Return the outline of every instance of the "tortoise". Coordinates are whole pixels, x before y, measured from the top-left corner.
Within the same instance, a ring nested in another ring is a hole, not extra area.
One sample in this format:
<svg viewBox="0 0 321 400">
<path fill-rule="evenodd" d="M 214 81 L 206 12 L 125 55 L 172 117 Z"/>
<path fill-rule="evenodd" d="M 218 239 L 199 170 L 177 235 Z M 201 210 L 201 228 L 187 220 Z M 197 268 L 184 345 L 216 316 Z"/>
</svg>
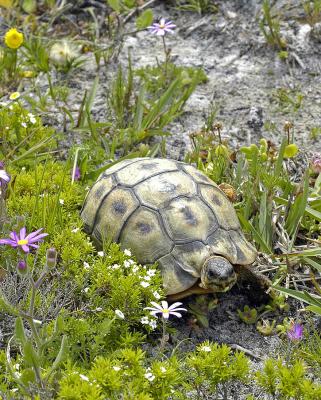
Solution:
<svg viewBox="0 0 321 400">
<path fill-rule="evenodd" d="M 144 265 L 152 264 L 156 262 L 161 270 L 165 292 L 175 300 L 194 293 L 226 292 L 236 283 L 239 274 L 246 271 L 251 273 L 250 266 L 256 259 L 257 253 L 254 247 L 246 240 L 239 223 L 234 207 L 219 187 L 203 173 L 191 165 L 170 159 L 154 158 L 134 158 L 121 161 L 102 173 L 87 195 L 81 213 L 85 231 L 90 234 L 97 245 L 102 248 L 103 242 L 118 242 L 123 249 L 127 248 L 131 249 L 138 262 Z"/>
</svg>

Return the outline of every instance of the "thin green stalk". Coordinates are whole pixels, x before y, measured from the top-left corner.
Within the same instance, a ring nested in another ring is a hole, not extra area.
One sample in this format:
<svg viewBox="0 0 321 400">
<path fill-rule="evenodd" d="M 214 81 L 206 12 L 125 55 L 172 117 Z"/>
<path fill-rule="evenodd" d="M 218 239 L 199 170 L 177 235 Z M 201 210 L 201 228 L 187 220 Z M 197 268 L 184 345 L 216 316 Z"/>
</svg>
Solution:
<svg viewBox="0 0 321 400">
<path fill-rule="evenodd" d="M 165 78 L 167 78 L 167 74 L 168 58 L 169 58 L 168 55 L 168 50 L 166 46 L 165 36 L 166 35 L 162 36 L 163 48 L 164 48 L 165 58 Z"/>
<path fill-rule="evenodd" d="M 30 303 L 29 310 L 30 319 L 29 320 L 29 324 L 35 340 L 37 345 L 38 350 L 40 350 L 42 345 L 42 342 L 37 330 L 36 326 L 34 322 L 34 309 L 37 287 L 33 279 L 31 277 L 32 290 Z"/>
</svg>

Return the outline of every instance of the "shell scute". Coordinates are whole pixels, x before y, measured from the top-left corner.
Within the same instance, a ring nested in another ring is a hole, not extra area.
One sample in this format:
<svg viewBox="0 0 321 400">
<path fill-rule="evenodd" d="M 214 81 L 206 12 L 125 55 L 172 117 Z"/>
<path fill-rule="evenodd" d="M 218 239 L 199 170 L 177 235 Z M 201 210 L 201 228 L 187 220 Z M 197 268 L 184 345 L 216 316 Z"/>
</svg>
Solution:
<svg viewBox="0 0 321 400">
<path fill-rule="evenodd" d="M 122 169 L 116 173 L 117 179 L 119 183 L 128 186 L 135 186 L 139 182 L 144 180 L 154 175 L 158 175 L 159 173 L 173 171 L 177 170 L 177 164 L 173 161 L 164 159 L 142 159 L 140 162 L 134 163 L 127 168 Z"/>
<path fill-rule="evenodd" d="M 163 279 L 163 285 L 165 290 L 168 295 L 181 292 L 188 289 L 195 284 L 198 280 L 200 276 L 194 276 L 187 272 L 182 268 L 182 263 L 178 262 L 171 254 L 161 257 L 158 261 L 161 271 Z"/>
<path fill-rule="evenodd" d="M 186 243 L 183 244 L 175 245 L 171 253 L 175 259 L 180 261 L 183 269 L 195 277 L 199 277 L 201 269 L 205 261 L 210 255 L 210 248 L 200 241 L 194 241 Z"/>
<path fill-rule="evenodd" d="M 97 237 L 101 241 L 117 241 L 122 227 L 125 223 L 130 215 L 139 207 L 139 203 L 132 190 L 119 187 L 115 187 L 103 201 L 97 211 L 96 219 L 94 224 L 93 235 Z"/>
<path fill-rule="evenodd" d="M 114 185 L 112 175 L 107 177 L 102 177 L 98 180 L 96 182 L 92 188 L 88 193 L 83 207 L 81 212 L 81 216 L 84 223 L 84 227 L 85 231 L 91 234 L 93 229 L 94 222 L 96 218 L 97 212 L 97 206 L 103 202 L 104 198 L 108 196 Z"/>
<path fill-rule="evenodd" d="M 124 227 L 120 236 L 119 240 L 123 248 L 130 248 L 141 263 L 154 263 L 159 258 L 170 252 L 173 246 L 173 243 L 164 231 L 163 226 L 158 213 L 141 205 L 129 218 Z"/>
<path fill-rule="evenodd" d="M 207 205 L 198 198 L 194 197 L 189 198 L 183 197 L 179 197 L 170 202 L 168 206 L 161 211 L 161 212 L 166 229 L 169 233 L 170 237 L 176 242 L 184 242 L 198 240 L 205 240 L 210 232 L 218 227 L 218 226 L 215 216 Z"/>
<path fill-rule="evenodd" d="M 135 187 L 135 192 L 142 203 L 150 207 L 157 209 L 163 208 L 165 204 L 166 204 L 176 197 L 183 195 L 189 195 L 193 194 L 196 195 L 197 189 L 195 182 L 187 175 L 181 171 L 174 171 L 172 172 L 164 173 L 146 179 Z"/>
<path fill-rule="evenodd" d="M 240 229 L 240 225 L 235 210 L 233 206 L 222 191 L 217 187 L 213 185 L 200 185 L 200 192 L 202 197 L 206 203 L 212 210 L 216 217 L 219 225 L 223 228 L 227 230 L 233 229 L 235 230 Z"/>
</svg>

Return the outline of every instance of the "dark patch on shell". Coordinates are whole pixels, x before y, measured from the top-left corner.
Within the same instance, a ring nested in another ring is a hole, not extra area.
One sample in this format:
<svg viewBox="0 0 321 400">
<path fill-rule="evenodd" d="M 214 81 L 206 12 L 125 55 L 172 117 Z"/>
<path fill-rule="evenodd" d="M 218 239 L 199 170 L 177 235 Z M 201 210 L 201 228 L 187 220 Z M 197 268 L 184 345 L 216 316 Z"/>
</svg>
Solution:
<svg viewBox="0 0 321 400">
<path fill-rule="evenodd" d="M 105 192 L 105 188 L 103 186 L 101 187 L 100 187 L 96 190 L 94 194 L 95 198 L 99 200 L 104 196 Z"/>
<path fill-rule="evenodd" d="M 186 206 L 185 207 L 181 209 L 183 216 L 187 223 L 190 225 L 196 226 L 198 224 L 198 220 L 197 219 L 193 213 L 190 207 Z"/>
<path fill-rule="evenodd" d="M 218 206 L 222 206 L 222 202 L 221 201 L 216 194 L 213 194 L 212 199 L 213 203 L 217 205 Z"/>
<path fill-rule="evenodd" d="M 140 169 L 152 170 L 153 169 L 157 167 L 158 167 L 158 163 L 154 162 L 149 162 L 151 163 L 143 163 L 140 167 Z"/>
<path fill-rule="evenodd" d="M 113 207 L 113 211 L 117 214 L 123 215 L 126 212 L 127 208 L 123 201 L 122 200 L 118 200 L 118 201 L 113 202 L 112 207 Z"/>
<path fill-rule="evenodd" d="M 139 231 L 142 235 L 146 235 L 150 233 L 152 230 L 153 229 L 151 225 L 148 224 L 143 222 L 140 222 L 136 224 L 136 226 Z"/>
</svg>

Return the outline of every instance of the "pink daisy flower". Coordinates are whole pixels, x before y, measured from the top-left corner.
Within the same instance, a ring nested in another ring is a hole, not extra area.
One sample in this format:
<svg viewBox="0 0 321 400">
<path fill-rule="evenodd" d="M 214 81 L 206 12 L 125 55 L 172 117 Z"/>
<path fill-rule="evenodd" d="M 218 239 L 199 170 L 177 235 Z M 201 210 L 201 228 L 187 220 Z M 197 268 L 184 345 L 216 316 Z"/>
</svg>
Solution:
<svg viewBox="0 0 321 400">
<path fill-rule="evenodd" d="M 9 175 L 4 169 L 0 169 L 0 185 L 1 187 L 3 183 L 7 184 L 10 180 L 10 176 Z"/>
<path fill-rule="evenodd" d="M 15 248 L 19 246 L 20 246 L 23 251 L 27 253 L 29 253 L 30 249 L 30 247 L 34 248 L 38 248 L 39 246 L 35 243 L 40 242 L 41 242 L 44 237 L 48 235 L 47 233 L 43 233 L 39 234 L 43 229 L 43 228 L 39 229 L 36 231 L 31 233 L 26 236 L 26 229 L 24 226 L 20 231 L 19 235 L 15 232 L 14 231 L 9 234 L 10 238 L 2 239 L 0 239 L 0 244 L 8 245 Z"/>
<path fill-rule="evenodd" d="M 149 29 L 151 34 L 155 34 L 159 36 L 164 36 L 167 32 L 172 34 L 175 32 L 172 30 L 176 28 L 176 25 L 171 22 L 173 21 L 166 21 L 166 19 L 165 18 L 161 18 L 159 23 L 154 23 L 150 26 L 147 28 Z"/>
</svg>

